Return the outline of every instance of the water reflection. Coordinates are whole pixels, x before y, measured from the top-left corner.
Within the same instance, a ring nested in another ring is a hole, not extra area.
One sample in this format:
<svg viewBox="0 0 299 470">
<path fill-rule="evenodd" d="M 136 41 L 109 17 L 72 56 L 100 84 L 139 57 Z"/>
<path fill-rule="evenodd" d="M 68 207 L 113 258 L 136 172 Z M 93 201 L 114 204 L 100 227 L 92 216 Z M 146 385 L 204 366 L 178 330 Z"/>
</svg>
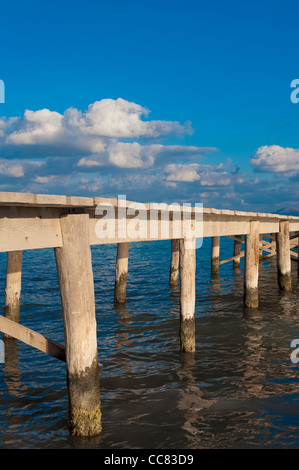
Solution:
<svg viewBox="0 0 299 470">
<path fill-rule="evenodd" d="M 179 389 L 178 392 L 179 397 L 177 403 L 178 409 L 183 412 L 184 417 L 182 426 L 181 426 L 185 433 L 189 448 L 194 448 L 198 447 L 200 440 L 200 436 L 203 431 L 198 425 L 198 413 L 204 409 L 209 407 L 216 403 L 216 400 L 210 400 L 203 398 L 203 394 L 196 382 L 195 370 L 196 366 L 195 353 L 188 353 L 180 355 L 181 366 L 177 371 Z"/>
<path fill-rule="evenodd" d="M 115 333 L 115 345 L 119 352 L 122 352 L 123 348 L 128 346 L 133 343 L 131 338 L 130 340 L 129 329 L 130 324 L 132 321 L 132 316 L 127 308 L 125 304 L 116 303 L 118 304 L 114 304 L 114 311 L 116 315 L 117 327 Z"/>
<path fill-rule="evenodd" d="M 299 337 L 298 306 L 299 284 L 296 267 L 293 263 L 293 292 L 285 294 L 278 290 L 275 259 L 267 259 L 260 264 L 260 307 L 255 311 L 244 309 L 242 300 L 243 290 L 243 267 L 237 272 L 230 263 L 221 266 L 218 279 L 210 279 L 210 246 L 205 240 L 204 247 L 197 252 L 196 293 L 196 353 L 180 355 L 179 350 L 179 289 L 169 289 L 169 244 L 132 244 L 129 267 L 127 304 L 113 306 L 113 290 L 115 274 L 115 247 L 98 247 L 93 250 L 98 329 L 99 360 L 104 367 L 101 377 L 101 398 L 103 410 L 103 434 L 95 440 L 69 438 L 67 424 L 67 394 L 64 367 L 54 359 L 18 344 L 6 346 L 6 364 L 0 367 L 0 446 L 5 447 L 100 447 L 105 449 L 132 448 L 208 448 L 264 446 L 299 446 L 298 377 L 298 366 L 290 361 L 290 341 Z M 43 331 L 46 323 L 51 325 L 51 338 L 61 329 L 61 317 L 53 313 L 53 296 L 46 292 L 50 282 L 41 285 L 38 298 L 43 300 L 43 314 L 32 307 L 30 274 L 24 275 L 22 323 L 30 322 L 30 328 Z M 42 279 L 45 260 L 42 252 L 36 254 L 35 275 Z M 228 244 L 227 256 L 223 242 L 222 259 L 232 256 L 232 245 Z M 52 265 L 47 263 L 49 279 L 54 278 L 55 261 Z M 0 277 L 5 278 L 5 264 L 0 264 Z"/>
</svg>

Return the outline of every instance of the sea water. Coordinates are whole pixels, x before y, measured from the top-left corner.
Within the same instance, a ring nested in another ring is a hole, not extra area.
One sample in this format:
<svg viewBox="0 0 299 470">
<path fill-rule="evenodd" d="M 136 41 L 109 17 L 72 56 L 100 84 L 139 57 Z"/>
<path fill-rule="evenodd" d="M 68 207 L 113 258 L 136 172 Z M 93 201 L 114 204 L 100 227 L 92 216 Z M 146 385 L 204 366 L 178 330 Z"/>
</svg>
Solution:
<svg viewBox="0 0 299 470">
<path fill-rule="evenodd" d="M 186 449 L 299 447 L 299 365 L 291 360 L 291 342 L 299 336 L 299 280 L 297 276 L 297 263 L 292 262 L 293 291 L 289 293 L 280 292 L 277 285 L 276 258 L 270 258 L 260 263 L 259 291 L 260 307 L 254 312 L 243 307 L 243 258 L 239 270 L 234 270 L 231 262 L 221 265 L 218 278 L 212 280 L 210 272 L 211 239 L 204 239 L 203 246 L 196 251 L 197 262 L 196 283 L 196 353 L 181 354 L 179 350 L 179 288 L 169 288 L 170 241 L 135 243 L 130 244 L 127 302 L 122 306 L 115 306 L 113 301 L 116 257 L 116 245 L 92 246 L 99 360 L 103 365 L 101 380 L 101 394 L 103 431 L 101 436 L 93 438 L 73 438 L 68 433 L 68 399 L 66 381 L 66 367 L 64 363 L 18 341 L 5 341 L 4 362 L 0 362 L 0 448 L 82 448 L 117 449 Z M 34 250 L 23 253 L 23 267 L 20 323 L 60 343 L 64 342 L 61 304 L 53 250 Z M 3 315 L 6 263 L 6 254 L 0 254 L 0 299 Z M 233 252 L 233 240 L 222 238 L 221 243 L 221 259 L 229 258 Z"/>
</svg>

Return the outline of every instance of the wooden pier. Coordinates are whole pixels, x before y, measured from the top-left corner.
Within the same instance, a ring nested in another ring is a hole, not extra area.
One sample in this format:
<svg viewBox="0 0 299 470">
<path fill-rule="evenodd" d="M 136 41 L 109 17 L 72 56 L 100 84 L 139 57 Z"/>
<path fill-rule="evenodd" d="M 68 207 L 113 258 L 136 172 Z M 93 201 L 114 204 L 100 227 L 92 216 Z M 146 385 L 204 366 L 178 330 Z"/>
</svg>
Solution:
<svg viewBox="0 0 299 470">
<path fill-rule="evenodd" d="M 211 276 L 217 276 L 224 263 L 232 261 L 235 269 L 240 269 L 240 259 L 244 256 L 244 306 L 255 310 L 259 304 L 258 287 L 259 261 L 276 255 L 277 261 L 277 288 L 287 291 L 292 289 L 291 270 L 291 260 L 298 261 L 298 253 L 292 249 L 298 246 L 299 217 L 274 214 L 178 206 L 150 203 L 146 204 L 94 197 L 77 197 L 1 192 L 0 197 L 0 252 L 7 252 L 7 269 L 4 314 L 0 316 L 0 330 L 7 339 L 15 338 L 59 359 L 66 362 L 67 381 L 69 400 L 69 427 L 72 435 L 93 436 L 101 433 L 100 374 L 102 366 L 99 362 L 97 346 L 94 287 L 90 245 L 118 244 L 117 252 L 114 302 L 122 303 L 126 302 L 126 287 L 129 264 L 129 245 L 133 242 L 171 239 L 169 275 L 169 285 L 180 287 L 180 350 L 185 353 L 193 353 L 196 343 L 195 316 L 196 240 L 203 237 L 212 237 L 211 263 Z M 20 308 L 22 262 L 22 251 L 27 250 L 54 248 L 60 290 L 64 327 L 65 346 L 21 325 Z M 221 260 L 221 236 L 234 239 L 234 250 L 230 258 Z"/>
</svg>

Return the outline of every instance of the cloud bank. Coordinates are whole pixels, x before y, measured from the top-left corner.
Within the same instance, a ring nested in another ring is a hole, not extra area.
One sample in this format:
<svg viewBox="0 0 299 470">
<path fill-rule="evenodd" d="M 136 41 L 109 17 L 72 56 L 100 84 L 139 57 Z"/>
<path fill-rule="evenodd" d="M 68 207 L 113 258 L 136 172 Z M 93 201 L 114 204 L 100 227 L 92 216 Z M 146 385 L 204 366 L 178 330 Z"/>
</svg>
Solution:
<svg viewBox="0 0 299 470">
<path fill-rule="evenodd" d="M 47 109 L 25 111 L 23 117 L 0 118 L 0 174 L 26 180 L 26 191 L 30 182 L 34 184 L 34 191 L 37 183 L 49 189 L 56 181 L 62 183 L 62 174 L 65 178 L 65 186 L 73 181 L 82 182 L 85 191 L 90 181 L 90 188 L 102 188 L 105 181 L 107 186 L 110 179 L 115 184 L 116 180 L 124 181 L 132 179 L 132 170 L 136 181 L 137 176 L 146 173 L 150 182 L 154 176 L 146 172 L 150 169 L 158 174 L 163 174 L 163 169 L 166 165 L 177 161 L 186 162 L 200 160 L 204 154 L 218 149 L 211 147 L 203 147 L 180 145 L 168 145 L 162 142 L 169 137 L 173 138 L 191 135 L 193 131 L 190 122 L 182 124 L 176 121 L 148 120 L 149 110 L 137 104 L 120 98 L 116 100 L 106 99 L 90 104 L 84 112 L 74 108 L 67 109 L 63 114 Z M 184 168 L 181 172 L 181 178 L 188 170 Z M 73 185 L 75 190 L 81 187 Z"/>
<path fill-rule="evenodd" d="M 83 154 L 103 154 L 106 150 L 109 154 L 110 148 L 120 139 L 160 139 L 172 135 L 181 135 L 193 133 L 189 122 L 182 125 L 178 122 L 166 121 L 148 121 L 142 120 L 142 116 L 148 116 L 149 111 L 145 108 L 120 98 L 116 100 L 106 99 L 90 104 L 85 112 L 72 108 L 67 109 L 63 114 L 45 109 L 36 111 L 26 110 L 22 118 L 0 119 L 0 143 L 3 151 L 9 154 L 15 152 L 20 156 L 29 156 L 33 154 L 37 156 L 73 156 Z"/>
<path fill-rule="evenodd" d="M 268 211 L 272 212 L 280 208 L 282 204 L 290 206 L 297 203 L 299 195 L 297 184 L 299 177 L 299 150 L 275 145 L 259 147 L 250 160 L 253 171 L 270 175 L 264 181 L 251 173 L 245 173 L 240 170 L 239 162 L 234 162 L 229 158 L 225 161 L 212 163 L 218 149 L 212 146 L 183 145 L 183 141 L 194 133 L 190 122 L 180 123 L 176 121 L 150 120 L 148 108 L 120 98 L 116 100 L 104 99 L 91 104 L 83 111 L 72 107 L 61 113 L 47 109 L 25 111 L 22 117 L 0 117 L 0 191 L 11 191 L 115 197 L 119 194 L 126 194 L 130 200 L 169 202 L 201 202 L 210 207 Z M 179 139 L 179 144 L 174 144 L 175 139 Z"/>
</svg>

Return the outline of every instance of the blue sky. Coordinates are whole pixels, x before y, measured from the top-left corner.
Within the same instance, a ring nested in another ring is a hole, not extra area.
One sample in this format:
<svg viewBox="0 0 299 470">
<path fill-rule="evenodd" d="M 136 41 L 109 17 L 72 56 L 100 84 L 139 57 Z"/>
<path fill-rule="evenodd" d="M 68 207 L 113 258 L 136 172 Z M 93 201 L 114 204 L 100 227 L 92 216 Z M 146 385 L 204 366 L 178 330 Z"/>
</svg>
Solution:
<svg viewBox="0 0 299 470">
<path fill-rule="evenodd" d="M 41 2 L 28 0 L 1 3 L 0 45 L 0 77 L 5 83 L 5 103 L 0 105 L 0 190 L 61 194 L 113 196 L 125 193 L 130 200 L 171 202 L 178 201 L 203 202 L 205 206 L 213 207 L 274 212 L 284 207 L 296 210 L 299 191 L 296 186 L 299 179 L 299 150 L 298 133 L 299 105 L 291 102 L 291 80 L 298 78 L 298 3 L 294 1 L 211 2 L 197 1 L 122 1 L 118 0 Z"/>
</svg>

